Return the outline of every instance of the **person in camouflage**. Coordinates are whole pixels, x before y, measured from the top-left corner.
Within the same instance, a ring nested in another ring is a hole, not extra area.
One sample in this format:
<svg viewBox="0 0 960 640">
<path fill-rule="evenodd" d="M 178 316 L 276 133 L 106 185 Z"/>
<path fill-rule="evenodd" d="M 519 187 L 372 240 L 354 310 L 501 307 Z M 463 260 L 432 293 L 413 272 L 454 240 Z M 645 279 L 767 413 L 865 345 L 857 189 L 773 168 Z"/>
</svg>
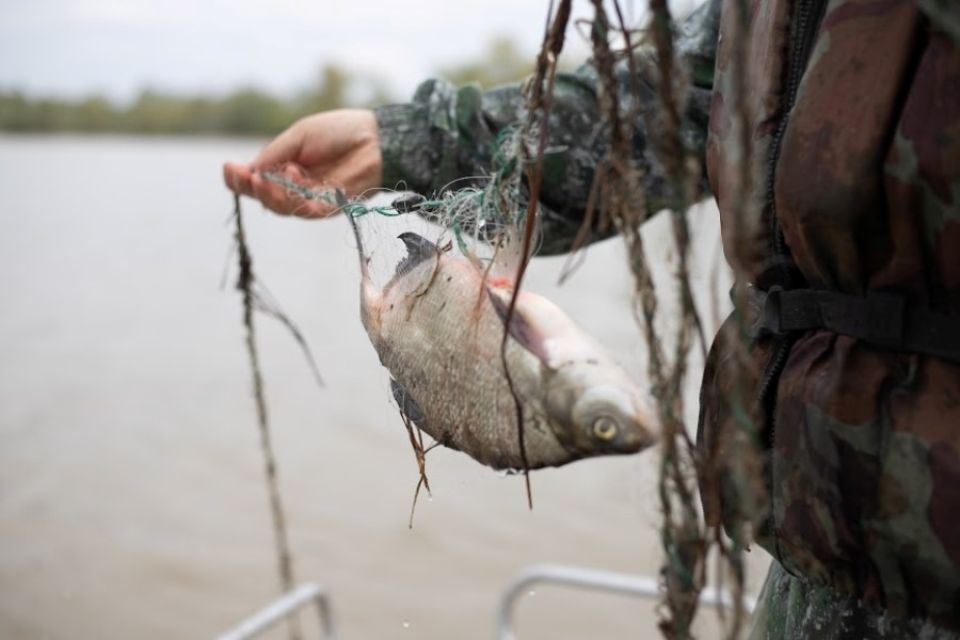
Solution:
<svg viewBox="0 0 960 640">
<path fill-rule="evenodd" d="M 735 43 L 736 0 L 710 0 L 679 25 L 677 49 L 691 76 L 682 134 L 686 143 L 703 157 L 705 192 L 714 194 L 722 217 L 725 251 L 759 295 L 762 314 L 750 351 L 760 375 L 750 382 L 766 452 L 770 514 L 757 539 L 775 557 L 750 631 L 753 638 L 959 638 L 960 629 L 960 4 L 952 0 L 748 0 L 749 42 Z M 412 102 L 366 111 L 334 111 L 300 121 L 274 140 L 252 164 L 225 164 L 226 183 L 281 213 L 324 217 L 329 206 L 303 200 L 258 176 L 256 168 L 282 166 L 291 178 L 323 179 L 356 194 L 370 187 L 401 184 L 414 191 L 432 193 L 458 177 L 490 174 L 496 134 L 519 119 L 524 102 L 519 85 L 484 91 L 431 79 L 419 87 Z M 565 150 L 547 158 L 541 198 L 544 254 L 568 251 L 581 225 L 596 162 L 605 154 L 595 71 L 589 65 L 558 77 L 548 146 Z M 738 172 L 730 68 L 735 44 L 745 44 L 749 59 L 747 103 L 756 177 L 765 220 L 747 239 L 731 233 Z M 703 382 L 698 443 L 717 443 L 735 426 L 727 404 L 732 356 L 721 331 L 711 350 Z M 645 168 L 644 186 L 650 214 L 665 206 L 666 178 L 648 145 L 640 122 L 634 156 Z M 655 109 L 655 83 L 642 77 L 641 109 Z M 620 68 L 623 101 L 634 100 L 625 63 Z M 723 501 L 718 509 L 705 508 L 709 521 L 725 518 Z"/>
</svg>

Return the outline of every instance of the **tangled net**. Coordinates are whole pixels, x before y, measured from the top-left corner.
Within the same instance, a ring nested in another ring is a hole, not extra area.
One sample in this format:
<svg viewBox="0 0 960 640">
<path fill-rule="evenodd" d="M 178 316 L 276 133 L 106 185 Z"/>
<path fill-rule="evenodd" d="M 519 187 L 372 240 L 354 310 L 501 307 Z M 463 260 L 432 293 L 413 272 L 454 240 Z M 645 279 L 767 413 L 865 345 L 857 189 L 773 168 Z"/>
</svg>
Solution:
<svg viewBox="0 0 960 640">
<path fill-rule="evenodd" d="M 519 284 L 526 261 L 523 257 L 536 252 L 537 199 L 526 196 L 522 158 L 533 155 L 542 138 L 529 127 L 508 127 L 498 135 L 495 150 L 495 172 L 485 179 L 471 178 L 473 186 L 457 188 L 456 182 L 429 199 L 417 194 L 378 190 L 374 193 L 394 196 L 391 202 L 378 204 L 363 197 L 350 201 L 340 191 L 306 186 L 277 172 L 261 172 L 262 177 L 289 190 L 302 198 L 322 202 L 349 217 L 360 241 L 365 276 L 378 290 L 394 278 L 399 266 L 408 261 L 397 238 L 413 232 L 444 252 L 454 250 L 482 273 L 484 282 L 506 279 Z M 423 460 L 432 447 L 424 446 L 423 435 L 398 395 L 407 393 L 394 387 L 394 393 L 416 454 L 421 477 L 414 495 L 414 507 L 421 485 L 430 491 Z M 491 333 L 480 315 L 466 318 L 468 326 L 458 327 L 466 335 L 458 341 L 462 350 L 476 353 L 480 360 L 490 356 L 488 340 L 477 335 L 481 332 Z M 507 365 L 507 332 L 503 330 L 499 353 L 502 367 L 497 375 L 505 378 L 514 407 L 517 424 L 523 426 L 525 417 L 524 401 L 515 387 L 513 368 Z M 502 389 L 490 383 L 475 385 L 470 402 L 491 411 L 502 409 Z M 526 483 L 528 502 L 532 506 L 526 450 L 525 430 L 521 427 L 516 435 Z M 396 343 L 406 342 L 399 334 L 410 335 L 420 330 L 403 324 L 393 328 Z M 421 298 L 432 283 L 432 276 L 427 275 L 422 288 L 412 292 L 412 298 Z M 509 327 L 519 289 L 517 285 L 503 325 Z M 474 295 L 483 296 L 483 289 L 478 287 Z M 492 442 L 490 447 L 499 448 L 503 445 Z"/>
<path fill-rule="evenodd" d="M 304 199 L 318 201 L 332 206 L 335 212 L 351 217 L 363 226 L 363 232 L 377 240 L 387 236 L 394 229 L 408 228 L 413 225 L 441 246 L 446 239 L 453 240 L 462 256 L 487 262 L 496 261 L 495 254 L 502 257 L 512 250 L 512 243 L 519 241 L 518 232 L 523 229 L 528 212 L 528 204 L 532 199 L 526 196 L 518 165 L 522 147 L 530 147 L 530 136 L 524 134 L 519 127 L 507 127 L 497 136 L 494 153 L 494 173 L 490 176 L 472 177 L 456 181 L 443 188 L 430 199 L 419 194 L 386 189 L 370 190 L 351 200 L 347 200 L 335 190 L 306 186 L 276 171 L 263 171 L 260 175 L 266 180 L 282 186 Z M 407 218 L 393 226 L 380 219 L 365 225 L 363 219 L 371 215 L 375 218 L 399 218 L 408 214 L 416 214 L 416 218 L 430 226 L 422 225 Z M 537 243 L 535 239 L 527 253 L 536 253 Z M 457 185 L 467 179 L 475 186 L 463 187 Z M 379 280 L 391 274 L 376 273 Z M 381 250 L 379 242 L 369 244 Z M 384 203 L 384 196 L 392 196 L 389 202 Z"/>
<path fill-rule="evenodd" d="M 728 637 L 738 637 L 744 624 L 744 550 L 751 541 L 753 527 L 765 508 L 756 431 L 738 379 L 731 382 L 734 391 L 727 400 L 731 414 L 739 417 L 740 432 L 723 435 L 732 439 L 724 448 L 737 451 L 738 462 L 723 459 L 716 444 L 698 451 L 685 429 L 683 389 L 689 352 L 697 342 L 705 349 L 707 341 L 692 296 L 688 265 L 690 234 L 685 213 L 699 199 L 700 163 L 680 135 L 687 79 L 674 47 L 675 24 L 666 0 L 649 0 L 651 23 L 641 38 L 653 49 L 658 109 L 640 113 L 642 89 L 636 56 L 638 32 L 627 25 L 619 1 L 589 0 L 594 15 L 588 23 L 593 62 L 599 81 L 599 100 L 608 153 L 597 165 L 581 237 L 585 239 L 592 224 L 612 225 L 623 239 L 635 285 L 635 314 L 649 348 L 648 372 L 662 430 L 659 496 L 663 519 L 660 530 L 664 559 L 661 574 L 664 589 L 660 627 L 665 638 L 690 638 L 701 592 L 708 580 L 707 558 L 713 549 L 719 558 L 713 580 L 732 582 L 734 612 L 726 627 Z M 534 75 L 526 86 L 526 107 L 522 123 L 503 132 L 498 140 L 494 172 L 479 186 L 457 189 L 455 184 L 431 199 L 406 194 L 383 206 L 359 200 L 346 202 L 335 192 L 307 188 L 273 172 L 263 176 L 308 198 L 324 200 L 355 220 L 373 214 L 381 220 L 414 213 L 439 229 L 438 246 L 446 236 L 464 256 L 509 273 L 515 284 L 507 321 L 509 326 L 529 258 L 536 252 L 538 208 L 557 65 L 571 17 L 572 0 L 559 0 L 550 13 Z M 656 327 L 659 294 L 653 285 L 640 228 L 649 215 L 643 188 L 644 169 L 634 160 L 633 145 L 637 124 L 644 120 L 652 137 L 649 141 L 669 180 L 667 197 L 678 256 L 674 291 L 681 312 L 674 322 L 673 354 L 666 354 Z M 739 133 L 740 183 L 732 189 L 742 195 L 732 210 L 732 237 L 745 237 L 758 215 L 750 169 L 753 151 L 749 131 L 750 114 L 744 96 L 746 65 L 746 2 L 733 3 L 735 40 L 731 71 L 736 129 Z M 744 488 L 733 511 L 740 514 L 735 521 L 706 523 L 698 501 L 718 502 L 720 472 L 731 472 Z M 751 366 L 745 344 L 746 326 L 725 323 L 726 343 L 733 348 L 732 357 L 745 375 Z M 624 101 L 614 67 L 624 59 L 629 68 L 634 100 Z M 519 449 L 524 452 L 525 436 L 522 404 L 516 401 Z M 735 308 L 747 307 L 743 288 L 734 290 Z M 728 255 L 735 273 L 742 273 L 740 256 Z M 501 358 L 506 358 L 506 331 L 501 346 Z M 511 390 L 510 368 L 504 367 Z"/>
</svg>

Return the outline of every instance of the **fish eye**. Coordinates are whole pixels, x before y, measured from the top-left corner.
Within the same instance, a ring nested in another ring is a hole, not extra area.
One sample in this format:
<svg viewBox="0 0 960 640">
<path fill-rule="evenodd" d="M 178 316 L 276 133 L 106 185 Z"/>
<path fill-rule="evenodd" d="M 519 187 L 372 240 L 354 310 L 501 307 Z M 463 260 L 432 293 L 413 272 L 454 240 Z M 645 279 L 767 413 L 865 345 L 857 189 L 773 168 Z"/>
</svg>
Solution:
<svg viewBox="0 0 960 640">
<path fill-rule="evenodd" d="M 592 430 L 594 435 L 601 440 L 608 442 L 614 439 L 619 431 L 619 427 L 614 419 L 608 416 L 601 416 L 592 423 Z"/>
</svg>

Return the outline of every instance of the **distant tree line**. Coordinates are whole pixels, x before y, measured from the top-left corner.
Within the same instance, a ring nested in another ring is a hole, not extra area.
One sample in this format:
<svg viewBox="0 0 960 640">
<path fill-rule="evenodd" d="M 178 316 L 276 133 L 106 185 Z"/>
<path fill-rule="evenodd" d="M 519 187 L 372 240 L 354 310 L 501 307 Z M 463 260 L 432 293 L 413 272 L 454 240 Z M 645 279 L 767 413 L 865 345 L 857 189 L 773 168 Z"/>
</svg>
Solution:
<svg viewBox="0 0 960 640">
<path fill-rule="evenodd" d="M 130 104 L 122 105 L 101 96 L 72 99 L 28 96 L 16 90 L 0 91 L 0 130 L 7 132 L 173 134 L 274 135 L 299 117 L 324 110 L 348 106 L 371 106 L 388 102 L 394 99 L 379 81 L 351 74 L 335 64 L 323 67 L 315 87 L 285 99 L 253 87 L 241 88 L 222 96 L 190 96 L 156 90 L 145 90 Z M 474 82 L 489 86 L 521 79 L 532 69 L 533 55 L 524 55 L 509 39 L 499 38 L 491 42 L 481 61 L 439 70 L 439 74 L 458 84 Z"/>
<path fill-rule="evenodd" d="M 222 96 L 191 96 L 148 89 L 144 91 L 129 105 L 121 105 L 101 96 L 74 99 L 29 97 L 17 91 L 0 91 L 0 129 L 13 132 L 64 132 L 172 134 L 222 134 L 245 135 L 276 133 L 297 118 L 307 114 L 348 104 L 350 93 L 360 81 L 371 84 L 364 79 L 351 78 L 344 70 L 332 65 L 323 68 L 316 87 L 289 98 L 281 98 L 254 87 L 241 88 Z M 389 98 L 378 85 L 367 92 L 371 100 L 384 100 Z"/>
</svg>

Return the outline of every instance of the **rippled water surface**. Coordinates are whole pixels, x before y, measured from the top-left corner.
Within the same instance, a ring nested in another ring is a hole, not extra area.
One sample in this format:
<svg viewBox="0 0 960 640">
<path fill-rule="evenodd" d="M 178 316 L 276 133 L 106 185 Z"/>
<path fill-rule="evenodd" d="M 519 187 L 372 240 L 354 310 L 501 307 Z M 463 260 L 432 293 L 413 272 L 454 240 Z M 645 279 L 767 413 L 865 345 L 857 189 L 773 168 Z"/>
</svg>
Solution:
<svg viewBox="0 0 960 640">
<path fill-rule="evenodd" d="M 237 295 L 219 288 L 230 240 L 230 198 L 219 182 L 221 161 L 253 157 L 257 141 L 0 137 L 0 638 L 207 638 L 227 628 L 273 598 L 278 590 Z M 514 575 L 530 563 L 557 562 L 656 576 L 659 560 L 655 482 L 657 454 L 583 462 L 533 475 L 535 510 L 528 512 L 520 478 L 499 476 L 455 452 L 437 451 L 429 458 L 434 497 L 420 503 L 413 531 L 406 524 L 417 469 L 382 370 L 359 324 L 355 249 L 344 220 L 307 222 L 268 215 L 248 204 L 249 233 L 259 274 L 309 338 L 328 386 L 317 389 L 293 341 L 270 320 L 260 320 L 265 377 L 299 580 L 319 581 L 329 589 L 342 638 L 490 639 L 498 593 Z M 616 241 L 591 248 L 585 266 L 560 290 L 553 285 L 563 261 L 537 260 L 528 286 L 554 298 L 638 372 L 643 372 L 638 335 L 628 304 L 631 285 Z M 517 615 L 521 638 L 655 638 L 654 603 L 540 587 L 523 599 Z M 704 308 L 710 307 L 709 284 L 725 291 L 726 273 L 719 270 L 715 210 L 695 213 L 697 284 Z M 664 266 L 671 257 L 662 221 L 653 221 L 651 252 Z M 752 581 L 755 592 L 765 560 L 757 550 Z M 716 623 L 704 615 L 702 637 L 716 637 Z"/>
</svg>

